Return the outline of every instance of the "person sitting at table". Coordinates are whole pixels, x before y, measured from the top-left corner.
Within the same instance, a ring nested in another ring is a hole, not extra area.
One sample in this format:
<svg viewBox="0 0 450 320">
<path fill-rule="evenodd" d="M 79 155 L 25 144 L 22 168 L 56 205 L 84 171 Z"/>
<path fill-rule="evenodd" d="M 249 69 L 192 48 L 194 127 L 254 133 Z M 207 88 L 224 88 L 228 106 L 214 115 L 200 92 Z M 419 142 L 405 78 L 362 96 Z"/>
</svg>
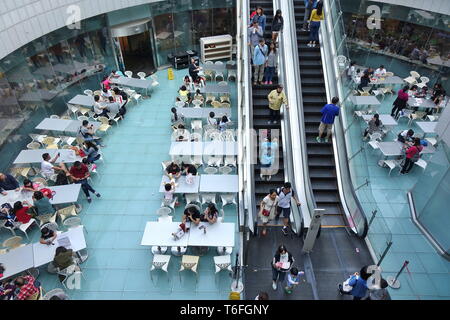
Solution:
<svg viewBox="0 0 450 320">
<path fill-rule="evenodd" d="M 404 86 L 403 88 L 398 91 L 398 95 L 396 99 L 393 104 L 393 107 L 391 111 L 391 116 L 395 118 L 396 119 L 398 119 L 399 114 L 402 110 L 406 108 L 407 102 L 409 97 L 407 92 L 409 88 L 409 86 Z"/>
<path fill-rule="evenodd" d="M 183 84 L 186 88 L 190 88 L 191 84 L 191 81 L 189 76 L 187 75 L 184 77 Z"/>
<path fill-rule="evenodd" d="M 199 81 L 199 75 L 198 77 L 199 72 L 202 68 L 197 66 L 194 58 L 192 58 L 190 59 L 189 70 L 189 74 L 191 77 L 194 83 L 198 83 Z"/>
<path fill-rule="evenodd" d="M 213 203 L 210 203 L 207 207 L 204 212 L 201 216 L 200 220 L 204 222 L 208 222 L 211 224 L 213 224 L 217 222 L 218 216 L 218 211 L 216 207 Z"/>
<path fill-rule="evenodd" d="M 435 105 L 439 106 L 440 102 L 444 100 L 446 93 L 446 91 L 445 91 L 440 83 L 436 83 L 433 87 L 431 99 L 435 104 Z M 431 115 L 433 110 L 433 108 L 427 108 L 425 111 L 426 113 L 423 118 L 424 119 L 426 119 L 427 115 Z"/>
<path fill-rule="evenodd" d="M 382 122 L 379 118 L 379 114 L 374 114 L 372 118 L 368 123 L 368 127 L 365 129 L 363 137 L 366 138 L 370 133 L 370 135 L 374 133 L 375 132 L 379 132 L 381 131 L 383 126 Z"/>
<path fill-rule="evenodd" d="M 190 206 L 184 210 L 184 213 L 182 219 L 182 223 L 185 224 L 187 223 L 185 222 L 191 222 L 198 226 L 201 220 L 201 215 L 198 209 L 194 206 Z"/>
<path fill-rule="evenodd" d="M 18 201 L 14 203 L 13 211 L 15 215 L 17 221 L 24 224 L 29 222 L 30 218 L 31 220 L 31 215 L 27 213 L 30 208 L 30 205 L 25 200 L 23 203 L 20 201 Z M 25 204 L 28 206 L 23 206 L 23 204 Z"/>
<path fill-rule="evenodd" d="M 105 76 L 102 80 L 101 82 L 101 86 L 103 90 L 110 90 L 111 88 L 111 83 L 110 78 L 109 76 Z"/>
<path fill-rule="evenodd" d="M 405 155 L 405 160 L 404 164 L 400 173 L 403 174 L 407 174 L 412 168 L 414 164 L 414 163 L 418 161 L 420 157 L 420 153 L 423 149 L 423 147 L 420 142 L 420 138 L 415 137 L 417 138 L 414 138 L 414 144 L 411 146 L 404 146 L 405 150 L 406 148 Z"/>
<path fill-rule="evenodd" d="M 124 76 L 124 74 L 119 70 L 115 71 L 117 70 L 112 70 L 111 74 L 109 76 L 110 79 L 116 79 L 122 77 L 120 76 Z"/>
<path fill-rule="evenodd" d="M 95 113 L 94 117 L 105 116 L 107 116 L 107 112 L 106 105 L 102 105 L 100 102 L 100 96 L 96 95 L 94 97 L 94 113 Z"/>
<path fill-rule="evenodd" d="M 90 196 L 90 192 L 96 195 L 97 199 L 101 197 L 101 195 L 93 189 L 91 185 L 89 184 L 87 179 L 90 177 L 90 173 L 88 168 L 84 163 L 83 165 L 80 161 L 76 161 L 70 170 L 70 174 L 75 184 L 81 184 L 81 187 L 86 196 L 89 203 L 91 203 L 92 200 Z"/>
<path fill-rule="evenodd" d="M 231 123 L 227 116 L 225 115 L 224 114 L 220 121 L 218 125 L 218 127 L 219 131 L 223 132 L 224 131 L 227 129 L 228 125 L 232 124 Z"/>
<path fill-rule="evenodd" d="M 190 132 L 187 130 L 183 124 L 179 124 L 178 127 L 175 132 L 177 137 L 182 137 L 186 139 L 186 141 L 188 141 L 190 136 Z"/>
<path fill-rule="evenodd" d="M 54 214 L 55 210 L 49 200 L 49 198 L 45 197 L 42 192 L 38 191 L 35 191 L 32 197 L 33 201 L 33 205 L 29 208 L 33 210 L 33 214 L 31 214 L 33 217 L 48 214 Z"/>
<path fill-rule="evenodd" d="M 347 80 L 351 82 L 352 80 L 356 75 L 356 69 L 355 64 L 357 64 L 353 61 L 352 61 L 347 69 Z"/>
<path fill-rule="evenodd" d="M 19 191 L 20 187 L 18 182 L 13 176 L 9 174 L 5 174 L 0 172 L 0 193 L 4 195 L 8 195 L 6 191 L 16 190 L 14 191 Z"/>
<path fill-rule="evenodd" d="M 377 77 L 384 77 L 386 74 L 386 70 L 382 64 L 381 66 L 374 71 L 374 76 Z"/>
<path fill-rule="evenodd" d="M 49 228 L 48 227 L 43 227 L 41 230 L 40 244 L 52 245 L 54 240 L 57 238 L 57 233 Z"/>
<path fill-rule="evenodd" d="M 109 101 L 106 106 L 107 110 L 111 113 L 114 118 L 118 115 L 121 108 L 121 107 L 119 103 L 115 101 L 114 97 L 110 96 L 108 99 Z"/>
<path fill-rule="evenodd" d="M 102 91 L 101 95 L 104 100 L 109 99 L 109 97 L 112 97 L 112 94 L 110 90 L 106 88 L 103 88 Z"/>
<path fill-rule="evenodd" d="M 116 97 L 115 101 L 122 105 L 122 107 L 126 107 L 125 106 L 128 102 L 129 98 L 128 94 L 124 91 L 119 89 L 118 87 L 117 87 L 113 89 L 114 96 Z M 118 100 L 117 98 L 119 98 L 119 102 Z"/>
<path fill-rule="evenodd" d="M 368 69 L 364 70 L 364 74 L 368 74 L 368 76 L 373 76 L 374 74 L 374 69 L 372 67 L 368 67 Z"/>
<path fill-rule="evenodd" d="M 34 277 L 30 275 L 26 275 L 28 276 L 20 276 L 14 280 L 14 285 L 19 289 L 19 293 L 16 295 L 15 300 L 37 300 L 39 296 L 40 292 L 40 289 L 34 285 L 35 281 L 36 281 Z"/>
<path fill-rule="evenodd" d="M 49 179 L 54 175 L 55 175 L 55 171 L 62 171 L 66 173 L 67 175 L 68 171 L 64 163 L 65 162 L 60 162 L 59 166 L 55 166 L 54 164 L 59 157 L 60 157 L 60 153 L 58 153 L 52 160 L 51 158 L 49 154 L 50 153 L 44 153 L 42 156 L 43 160 L 41 163 L 41 174 L 44 178 Z"/>
<path fill-rule="evenodd" d="M 413 140 L 414 131 L 411 129 L 407 130 L 405 130 L 401 131 L 398 135 L 397 140 L 403 143 L 410 142 L 414 141 Z"/>
<path fill-rule="evenodd" d="M 60 246 L 56 248 L 55 255 L 53 261 L 49 264 L 48 271 L 51 273 L 55 273 L 59 270 L 63 270 L 69 267 L 69 266 L 76 265 L 75 269 L 78 271 L 80 270 L 75 259 L 74 258 L 74 254 L 72 249 L 68 249 L 63 246 Z M 61 275 L 59 280 L 64 280 L 65 277 Z"/>
<path fill-rule="evenodd" d="M 183 115 L 182 114 L 178 114 L 177 109 L 174 107 L 172 107 L 171 110 L 172 113 L 171 118 L 172 127 L 175 131 L 181 123 L 183 126 L 185 123 L 185 119 Z"/>
<path fill-rule="evenodd" d="M 363 88 L 368 86 L 370 82 L 370 78 L 368 73 L 366 72 L 365 71 L 362 77 L 361 76 L 359 87 L 358 85 L 358 90 L 363 90 Z"/>
<path fill-rule="evenodd" d="M 178 179 L 181 175 L 181 170 L 179 166 L 179 165 L 174 162 L 173 162 L 166 167 L 166 171 L 167 175 L 171 178 L 174 177 L 172 178 Z"/>
<path fill-rule="evenodd" d="M 14 298 L 16 290 L 16 286 L 15 286 L 13 281 L 11 280 L 8 281 L 0 282 L 0 300 L 11 300 Z M 4 266 L 0 263 L 0 278 L 2 278 L 5 270 Z"/>
<path fill-rule="evenodd" d="M 187 90 L 186 86 L 182 85 L 178 93 L 181 99 L 188 103 L 191 103 L 191 95 L 189 90 Z"/>
<path fill-rule="evenodd" d="M 182 174 L 186 175 L 191 174 L 194 176 L 196 176 L 198 172 L 198 171 L 195 165 L 187 163 L 182 162 L 181 165 Z"/>
<path fill-rule="evenodd" d="M 186 107 L 186 102 L 181 100 L 180 97 L 176 97 L 176 100 L 175 105 L 178 107 Z M 179 106 L 179 104 L 181 104 L 182 102 L 182 106 Z"/>
<path fill-rule="evenodd" d="M 13 208 L 11 207 L 9 203 L 5 203 L 1 205 L 0 210 L 0 220 L 6 220 L 5 225 L 6 227 L 10 228 L 14 228 L 16 225 L 16 216 L 15 216 Z"/>
<path fill-rule="evenodd" d="M 87 163 L 90 164 L 94 163 L 96 161 L 100 158 L 99 149 L 97 146 L 97 145 L 90 141 L 84 141 L 84 146 L 83 150 L 85 153 L 87 157 Z"/>
<path fill-rule="evenodd" d="M 22 190 L 27 191 L 31 191 L 33 192 L 39 189 L 39 188 L 38 184 L 34 184 L 31 180 L 28 179 L 24 179 L 23 184 Z"/>
<path fill-rule="evenodd" d="M 204 96 L 201 94 L 200 89 L 197 89 L 195 94 L 194 96 L 194 100 L 198 100 L 202 102 L 203 104 L 204 100 Z"/>
<path fill-rule="evenodd" d="M 208 117 L 207 120 L 208 125 L 213 126 L 215 128 L 217 128 L 218 124 L 218 119 L 215 118 L 215 114 L 214 112 L 210 112 Z"/>
<path fill-rule="evenodd" d="M 171 183 L 166 183 L 164 186 L 164 200 L 163 198 L 164 205 L 169 205 L 173 202 L 175 189 L 175 182 L 173 181 L 169 182 Z"/>
</svg>

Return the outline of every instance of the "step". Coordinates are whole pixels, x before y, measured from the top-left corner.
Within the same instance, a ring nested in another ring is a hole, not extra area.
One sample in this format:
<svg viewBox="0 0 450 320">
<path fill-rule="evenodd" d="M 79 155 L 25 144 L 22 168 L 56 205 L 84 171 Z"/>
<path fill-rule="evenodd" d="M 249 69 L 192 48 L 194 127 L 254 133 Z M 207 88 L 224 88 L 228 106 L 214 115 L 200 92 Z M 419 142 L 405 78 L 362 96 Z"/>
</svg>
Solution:
<svg viewBox="0 0 450 320">
<path fill-rule="evenodd" d="M 308 153 L 308 155 L 321 156 L 333 157 L 334 155 L 334 153 L 331 145 L 318 143 L 314 145 L 308 145 L 307 149 Z"/>
<path fill-rule="evenodd" d="M 305 103 L 304 101 L 303 110 L 304 114 L 321 114 L 321 111 L 324 105 L 321 103 Z"/>
<path fill-rule="evenodd" d="M 328 215 L 328 211 L 326 209 L 322 218 L 321 223 L 322 228 L 326 228 L 329 227 L 334 228 L 338 228 L 346 226 L 348 226 L 348 224 L 346 221 L 345 216 L 341 214 L 337 215 Z"/>
<path fill-rule="evenodd" d="M 272 176 L 270 181 L 268 182 L 275 181 L 284 181 L 284 171 L 279 171 L 278 173 Z M 255 179 L 255 184 L 258 183 L 265 183 L 268 181 L 263 181 L 260 176 L 260 171 L 258 170 L 259 171 L 255 171 L 254 175 Z"/>
<path fill-rule="evenodd" d="M 327 102 L 325 95 L 324 97 L 311 96 L 313 97 L 306 96 L 308 97 L 303 96 L 303 102 L 306 103 L 308 103 L 320 105 L 323 107 Z"/>
<path fill-rule="evenodd" d="M 320 66 L 320 68 L 301 68 L 300 66 L 300 74 L 301 76 L 305 76 L 313 78 L 319 78 L 323 79 L 323 70 Z"/>
<path fill-rule="evenodd" d="M 319 169 L 315 168 L 309 168 L 309 175 L 311 179 L 336 179 L 336 173 L 334 169 L 327 169 L 323 168 Z"/>
<path fill-rule="evenodd" d="M 318 209 L 325 209 L 324 213 L 327 214 L 332 215 L 330 214 L 341 215 L 343 214 L 340 202 L 338 203 L 319 202 L 318 202 L 316 198 L 316 204 Z"/>
<path fill-rule="evenodd" d="M 266 118 L 268 119 L 263 119 L 257 118 L 253 120 L 253 127 L 258 130 L 261 129 L 280 129 L 281 131 L 281 123 L 279 122 L 276 123 L 278 124 L 271 123 L 270 125 L 268 122 L 269 117 Z"/>
<path fill-rule="evenodd" d="M 322 86 L 317 86 L 311 87 L 313 86 L 302 87 L 302 93 L 305 98 L 306 95 L 313 96 L 318 96 L 322 97 L 326 96 L 326 91 L 324 87 Z"/>
<path fill-rule="evenodd" d="M 312 157 L 308 157 L 308 166 L 310 167 L 321 168 L 319 167 L 325 168 L 334 168 L 335 166 L 334 159 L 332 158 L 320 157 L 314 156 L 310 156 Z"/>
<path fill-rule="evenodd" d="M 321 190 L 317 190 L 315 191 L 314 192 L 314 196 L 316 203 L 326 203 L 331 204 L 329 203 L 339 204 L 340 202 L 339 194 L 335 192 L 325 191 Z"/>
<path fill-rule="evenodd" d="M 338 192 L 338 187 L 336 181 L 337 180 L 331 179 L 332 180 L 320 179 L 316 179 L 312 178 L 311 181 L 311 185 L 313 190 L 326 190 Z"/>
</svg>

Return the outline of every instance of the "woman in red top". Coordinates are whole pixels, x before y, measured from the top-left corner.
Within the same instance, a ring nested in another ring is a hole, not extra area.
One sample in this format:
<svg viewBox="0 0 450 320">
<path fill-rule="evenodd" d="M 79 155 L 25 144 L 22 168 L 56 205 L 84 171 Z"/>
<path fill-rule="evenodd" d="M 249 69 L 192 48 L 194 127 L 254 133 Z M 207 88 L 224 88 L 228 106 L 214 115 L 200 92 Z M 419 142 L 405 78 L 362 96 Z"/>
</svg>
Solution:
<svg viewBox="0 0 450 320">
<path fill-rule="evenodd" d="M 14 208 L 13 208 L 15 216 L 17 221 L 23 223 L 28 223 L 31 218 L 31 215 L 27 214 L 29 207 L 27 206 L 24 207 L 20 201 L 18 201 L 14 203 Z"/>
<path fill-rule="evenodd" d="M 106 77 L 104 77 L 101 83 L 103 89 L 105 89 L 110 90 L 111 88 L 111 84 L 110 79 L 107 75 Z"/>
<path fill-rule="evenodd" d="M 406 86 L 405 87 L 398 91 L 398 96 L 396 100 L 394 101 L 393 106 L 391 113 L 391 116 L 395 118 L 399 118 L 398 117 L 399 112 L 405 108 L 408 100 L 408 94 L 407 92 L 409 88 L 410 87 Z"/>
<path fill-rule="evenodd" d="M 401 175 L 409 172 L 413 166 L 416 161 L 420 158 L 420 153 L 423 149 L 423 147 L 420 143 L 420 138 L 416 137 L 415 139 L 414 137 L 414 143 L 412 146 L 408 147 L 405 146 L 406 150 L 406 156 L 404 165 L 401 171 Z"/>
</svg>

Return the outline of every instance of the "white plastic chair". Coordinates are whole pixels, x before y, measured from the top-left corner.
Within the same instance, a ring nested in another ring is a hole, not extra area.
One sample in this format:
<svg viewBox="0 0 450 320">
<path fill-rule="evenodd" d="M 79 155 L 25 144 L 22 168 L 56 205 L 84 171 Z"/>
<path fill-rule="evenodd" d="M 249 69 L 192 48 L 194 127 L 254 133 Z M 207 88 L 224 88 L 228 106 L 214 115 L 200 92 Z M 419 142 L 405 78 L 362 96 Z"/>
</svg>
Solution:
<svg viewBox="0 0 450 320">
<path fill-rule="evenodd" d="M 420 78 L 421 82 L 416 84 L 418 85 L 417 86 L 422 89 L 422 88 L 426 86 L 429 81 L 430 81 L 428 77 L 423 77 L 425 76 L 421 77 Z"/>
<path fill-rule="evenodd" d="M 189 270 L 195 273 L 196 275 L 196 282 L 198 282 L 198 275 L 197 271 L 198 265 L 200 258 L 199 256 L 185 255 L 183 255 L 180 270 L 179 269 L 180 283 L 181 281 L 181 271 L 188 270 Z"/>
<path fill-rule="evenodd" d="M 383 160 L 383 163 L 388 167 L 389 167 L 390 170 L 388 176 L 390 176 L 393 169 L 394 169 L 398 166 L 399 166 L 398 162 L 395 160 Z"/>
<path fill-rule="evenodd" d="M 236 167 L 237 165 L 236 157 L 234 156 L 225 156 L 224 161 L 224 166 L 229 166 Z"/>
<path fill-rule="evenodd" d="M 84 94 L 88 96 L 93 96 L 93 94 L 94 94 L 92 90 L 84 90 Z"/>
<path fill-rule="evenodd" d="M 339 68 L 344 69 L 346 66 L 347 58 L 345 56 L 341 55 L 339 55 L 338 57 L 337 55 L 337 60 Z"/>
<path fill-rule="evenodd" d="M 153 80 L 152 85 L 152 87 L 156 87 L 159 86 L 159 82 L 157 80 L 158 78 L 156 74 L 154 74 L 149 77 Z"/>
<path fill-rule="evenodd" d="M 181 256 L 185 254 L 187 250 L 187 247 L 177 246 L 179 247 L 174 246 L 172 248 L 171 246 L 171 251 L 172 255 L 177 256 Z"/>
<path fill-rule="evenodd" d="M 57 115 L 52 115 L 51 114 L 50 119 L 59 119 L 61 118 Z"/>
<path fill-rule="evenodd" d="M 125 71 L 124 73 L 128 78 L 132 78 L 133 72 L 131 71 Z"/>
<path fill-rule="evenodd" d="M 417 83 L 417 79 L 421 77 L 420 76 L 416 71 L 411 71 L 410 73 L 410 77 L 408 77 L 404 79 L 402 79 L 410 85 L 416 84 Z"/>
<path fill-rule="evenodd" d="M 139 72 L 138 74 L 137 72 L 137 76 L 142 80 L 145 80 L 146 75 L 147 74 L 143 72 Z"/>
<path fill-rule="evenodd" d="M 225 166 L 219 168 L 219 172 L 224 175 L 227 175 L 229 174 L 234 170 L 228 166 L 225 165 Z"/>
<path fill-rule="evenodd" d="M 220 195 L 222 204 L 222 207 L 227 206 L 225 205 L 233 204 L 237 206 L 236 195 L 233 193 L 222 194 Z"/>
<path fill-rule="evenodd" d="M 426 161 L 422 159 L 418 159 L 418 161 L 414 162 L 414 164 L 424 169 L 425 170 L 427 166 L 427 162 Z"/>
<path fill-rule="evenodd" d="M 214 203 L 212 204 L 216 205 L 216 194 L 214 193 L 204 193 L 202 194 L 201 195 L 202 200 L 201 203 L 203 205 L 209 203 Z"/>
<path fill-rule="evenodd" d="M 196 203 L 200 203 L 200 199 L 199 194 L 185 194 L 185 197 L 187 205 Z"/>
<path fill-rule="evenodd" d="M 191 122 L 191 126 L 192 130 L 202 130 L 202 120 L 192 120 Z M 201 141 L 200 139 L 199 141 Z M 191 138 L 192 140 L 192 137 Z"/>
</svg>

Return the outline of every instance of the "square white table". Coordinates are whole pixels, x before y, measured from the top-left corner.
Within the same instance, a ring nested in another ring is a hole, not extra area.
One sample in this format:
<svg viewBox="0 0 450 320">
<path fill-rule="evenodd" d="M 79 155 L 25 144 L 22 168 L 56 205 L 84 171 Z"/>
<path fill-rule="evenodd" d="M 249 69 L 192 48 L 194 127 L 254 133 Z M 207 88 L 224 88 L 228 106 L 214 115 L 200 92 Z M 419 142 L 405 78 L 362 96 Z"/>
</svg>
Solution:
<svg viewBox="0 0 450 320">
<path fill-rule="evenodd" d="M 151 79 L 130 78 L 125 76 L 121 76 L 117 78 L 114 78 L 110 81 L 114 84 L 123 85 L 123 86 L 134 87 L 144 89 L 152 88 L 153 80 Z"/>
<path fill-rule="evenodd" d="M 200 192 L 205 193 L 237 193 L 239 190 L 239 182 L 238 175 L 220 175 L 201 175 L 200 186 Z"/>
<path fill-rule="evenodd" d="M 69 203 L 73 203 L 77 202 L 81 188 L 81 184 L 68 184 L 68 185 L 45 187 L 55 192 L 54 198 L 50 200 L 50 203 L 54 205 Z M 0 194 L 0 203 L 9 203 L 12 205 L 18 201 L 28 201 L 32 205 L 33 201 L 32 198 L 33 192 L 21 190 L 22 191 L 8 191 L 6 196 Z"/>
<path fill-rule="evenodd" d="M 169 154 L 172 156 L 194 156 L 203 155 L 203 142 L 172 142 L 171 145 Z"/>
<path fill-rule="evenodd" d="M 176 194 L 191 193 L 199 193 L 200 179 L 201 181 L 200 176 L 194 176 L 193 179 L 193 184 L 187 184 L 186 181 L 186 176 L 181 176 L 176 182 L 177 187 L 176 185 L 175 192 Z M 162 178 L 159 192 L 160 191 L 161 193 L 165 192 L 164 186 L 166 183 L 170 183 L 170 180 L 168 176 L 164 175 Z"/>
<path fill-rule="evenodd" d="M 235 227 L 235 223 L 224 223 L 218 222 L 214 224 L 210 224 L 206 222 L 202 222 L 198 226 L 194 226 L 190 229 L 189 234 L 188 245 L 191 246 L 219 247 L 221 246 L 230 247 L 234 247 L 235 243 L 235 236 L 236 232 Z M 200 225 L 203 225 L 206 227 L 206 234 L 203 229 L 199 229 Z"/>
<path fill-rule="evenodd" d="M 77 95 L 68 102 L 68 104 L 74 105 L 78 105 L 91 108 L 92 107 L 93 107 L 95 101 L 93 96 L 81 95 Z"/>
<path fill-rule="evenodd" d="M 416 122 L 416 123 L 424 133 L 424 137 L 429 133 L 435 133 L 435 129 L 437 125 L 437 122 Z"/>
<path fill-rule="evenodd" d="M 37 149 L 35 150 L 22 150 L 17 157 L 13 163 L 18 164 L 41 163 L 43 160 L 42 156 L 44 153 L 48 153 L 52 159 L 55 157 L 58 152 L 62 155 L 57 159 L 56 164 L 60 163 L 62 161 L 66 163 L 72 163 L 76 161 L 82 161 L 82 157 L 76 156 L 74 151 L 69 149 Z"/>
<path fill-rule="evenodd" d="M 209 117 L 210 112 L 214 112 L 215 115 L 214 118 L 222 118 L 225 114 L 229 119 L 231 116 L 231 109 L 229 108 L 202 108 L 184 107 L 180 107 L 182 108 L 177 108 L 177 113 L 183 115 L 185 119 L 195 118 L 199 119 L 201 118 L 205 118 L 205 119 Z"/>
<path fill-rule="evenodd" d="M 174 240 L 172 233 L 178 232 L 177 231 L 181 222 L 147 222 L 143 236 L 141 241 L 141 245 L 146 246 L 168 246 L 166 247 L 177 246 L 186 247 L 188 244 L 188 240 L 190 231 L 186 234 L 179 240 Z"/>
<path fill-rule="evenodd" d="M 354 105 L 379 105 L 381 104 L 379 100 L 374 96 L 351 96 L 350 99 Z"/>
<path fill-rule="evenodd" d="M 79 130 L 83 122 L 77 120 L 57 119 L 45 118 L 35 129 L 41 130 L 60 131 L 74 133 L 78 133 Z M 94 131 L 95 131 L 100 127 L 101 123 L 97 121 L 89 121 L 90 125 L 93 125 Z"/>
<path fill-rule="evenodd" d="M 33 244 L 28 244 L 28 245 L 18 248 L 11 250 L 4 254 L 0 254 L 0 263 L 4 265 L 5 269 L 4 275 L 0 279 L 4 279 L 24 271 L 34 267 L 33 252 Z"/>
<path fill-rule="evenodd" d="M 379 142 L 378 145 L 380 150 L 385 157 L 399 156 L 403 156 L 405 154 L 403 150 L 403 148 L 404 144 L 398 141 L 395 141 L 391 142 Z M 429 144 L 428 146 L 424 147 L 420 153 L 421 155 L 424 154 L 431 154 L 435 152 L 436 150 L 434 147 Z"/>
<path fill-rule="evenodd" d="M 439 108 L 439 106 L 434 103 L 431 99 L 421 98 L 409 97 L 408 101 L 407 102 L 410 107 L 423 108 Z"/>
<path fill-rule="evenodd" d="M 70 238 L 70 248 L 73 252 L 77 252 L 81 250 L 86 248 L 86 242 L 83 230 L 83 226 L 80 226 L 70 229 L 66 232 L 58 233 L 57 238 L 53 241 L 54 245 L 50 245 L 38 243 L 33 243 L 34 265 L 35 267 L 39 267 L 50 262 L 54 259 L 56 248 L 59 247 L 58 239 L 66 237 Z"/>
<path fill-rule="evenodd" d="M 221 141 L 211 141 L 207 142 L 204 142 L 203 155 L 230 156 L 237 156 L 238 154 L 237 142 Z"/>
<path fill-rule="evenodd" d="M 230 89 L 229 85 L 222 85 L 212 84 L 208 84 L 204 87 L 201 87 L 200 89 L 200 93 L 205 94 L 203 93 L 209 94 L 207 93 L 215 94 L 219 94 L 226 93 L 230 94 Z M 195 89 L 196 90 L 191 90 L 191 92 L 195 92 L 197 90 Z"/>
<path fill-rule="evenodd" d="M 398 124 L 397 122 L 391 115 L 387 114 L 379 114 L 379 118 L 384 126 L 386 126 L 390 127 L 395 126 Z M 365 122 L 369 122 L 373 117 L 373 115 L 363 115 L 362 118 L 363 118 Z"/>
</svg>

